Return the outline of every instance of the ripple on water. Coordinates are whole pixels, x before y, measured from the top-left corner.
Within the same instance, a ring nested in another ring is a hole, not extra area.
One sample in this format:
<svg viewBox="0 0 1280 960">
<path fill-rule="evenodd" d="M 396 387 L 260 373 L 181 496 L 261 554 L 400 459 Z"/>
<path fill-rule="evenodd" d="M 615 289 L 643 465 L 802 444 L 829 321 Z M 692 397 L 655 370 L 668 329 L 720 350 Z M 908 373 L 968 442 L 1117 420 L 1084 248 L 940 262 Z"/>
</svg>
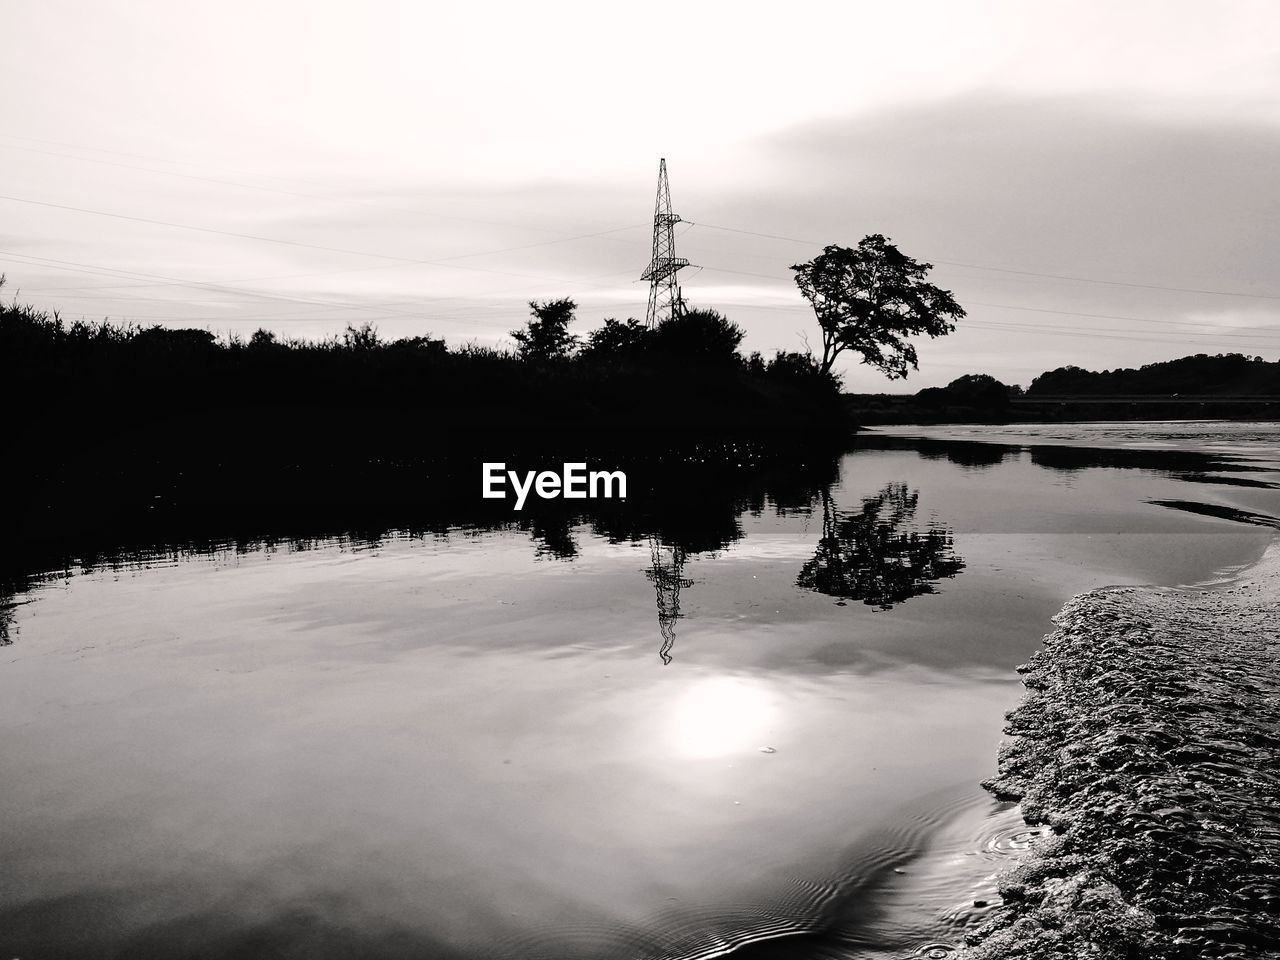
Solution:
<svg viewBox="0 0 1280 960">
<path fill-rule="evenodd" d="M 955 956 L 958 952 L 958 947 L 949 943 L 931 942 L 921 946 L 908 956 L 912 959 L 919 958 L 923 960 L 941 960 Z"/>
<path fill-rule="evenodd" d="M 1004 829 L 989 837 L 983 845 L 983 850 L 998 857 L 1007 858 L 1019 857 L 1048 834 L 1047 828 L 1024 826 Z"/>
</svg>

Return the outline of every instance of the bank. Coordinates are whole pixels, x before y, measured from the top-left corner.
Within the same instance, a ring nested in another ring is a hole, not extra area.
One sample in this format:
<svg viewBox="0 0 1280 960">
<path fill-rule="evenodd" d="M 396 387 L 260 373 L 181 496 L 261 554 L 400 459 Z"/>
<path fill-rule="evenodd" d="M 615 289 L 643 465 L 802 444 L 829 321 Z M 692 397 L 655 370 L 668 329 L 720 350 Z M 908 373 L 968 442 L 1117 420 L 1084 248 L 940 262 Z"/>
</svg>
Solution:
<svg viewBox="0 0 1280 960">
<path fill-rule="evenodd" d="M 1280 543 L 1255 566 L 1232 581 L 1199 588 L 1120 587 L 1091 591 L 1067 603 L 1040 653 L 1021 669 L 1028 694 L 1011 715 L 997 776 L 986 785 L 998 798 L 1019 801 L 1026 821 L 1051 827 L 1047 838 L 1000 881 L 1002 907 L 968 939 L 967 960 L 1011 960 L 1015 958 L 1259 958 L 1280 956 Z"/>
</svg>

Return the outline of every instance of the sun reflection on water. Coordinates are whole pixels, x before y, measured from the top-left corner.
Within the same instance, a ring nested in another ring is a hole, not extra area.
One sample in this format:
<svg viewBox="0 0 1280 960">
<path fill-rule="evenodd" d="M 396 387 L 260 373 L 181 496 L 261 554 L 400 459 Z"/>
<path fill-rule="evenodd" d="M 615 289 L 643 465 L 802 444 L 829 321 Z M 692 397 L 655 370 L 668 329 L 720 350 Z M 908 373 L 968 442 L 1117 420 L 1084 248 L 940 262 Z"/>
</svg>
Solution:
<svg viewBox="0 0 1280 960">
<path fill-rule="evenodd" d="M 673 711 L 672 733 L 675 744 L 682 754 L 696 758 L 716 757 L 762 748 L 774 732 L 778 711 L 776 695 L 767 685 L 751 678 L 727 676 L 712 676 L 695 681 L 682 692 Z"/>
</svg>

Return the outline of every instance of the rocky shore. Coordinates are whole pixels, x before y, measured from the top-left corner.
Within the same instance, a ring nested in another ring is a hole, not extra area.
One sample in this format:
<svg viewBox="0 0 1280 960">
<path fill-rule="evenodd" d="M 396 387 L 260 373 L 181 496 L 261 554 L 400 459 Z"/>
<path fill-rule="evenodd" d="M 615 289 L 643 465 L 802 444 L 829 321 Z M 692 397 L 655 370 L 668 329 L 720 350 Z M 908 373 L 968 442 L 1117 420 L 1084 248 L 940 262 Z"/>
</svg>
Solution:
<svg viewBox="0 0 1280 960">
<path fill-rule="evenodd" d="M 1048 825 L 1045 839 L 1000 882 L 1003 905 L 971 938 L 963 954 L 970 960 L 1026 958 L 1280 958 L 1280 548 L 1273 547 L 1259 564 L 1231 583 L 1196 589 L 1108 588 L 1078 596 L 1063 609 L 1042 651 L 1021 669 L 1029 693 L 1009 718 L 1010 741 L 1001 751 L 998 776 L 985 785 L 1000 798 L 1020 801 L 1027 823 Z"/>
</svg>

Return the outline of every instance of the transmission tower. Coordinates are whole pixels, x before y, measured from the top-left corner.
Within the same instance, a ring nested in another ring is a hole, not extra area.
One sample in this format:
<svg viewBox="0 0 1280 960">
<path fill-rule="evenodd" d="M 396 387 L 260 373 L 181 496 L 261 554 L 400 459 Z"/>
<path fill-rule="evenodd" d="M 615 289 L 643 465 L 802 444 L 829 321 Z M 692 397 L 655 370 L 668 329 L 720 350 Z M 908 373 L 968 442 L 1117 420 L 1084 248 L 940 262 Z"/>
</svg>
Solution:
<svg viewBox="0 0 1280 960">
<path fill-rule="evenodd" d="M 681 268 L 689 265 L 689 260 L 675 256 L 674 225 L 682 219 L 672 212 L 670 192 L 665 159 L 660 162 L 653 231 L 652 260 L 640 278 L 651 283 L 645 324 L 651 329 L 662 321 L 678 315 L 683 311 L 683 303 L 676 275 Z"/>
</svg>

